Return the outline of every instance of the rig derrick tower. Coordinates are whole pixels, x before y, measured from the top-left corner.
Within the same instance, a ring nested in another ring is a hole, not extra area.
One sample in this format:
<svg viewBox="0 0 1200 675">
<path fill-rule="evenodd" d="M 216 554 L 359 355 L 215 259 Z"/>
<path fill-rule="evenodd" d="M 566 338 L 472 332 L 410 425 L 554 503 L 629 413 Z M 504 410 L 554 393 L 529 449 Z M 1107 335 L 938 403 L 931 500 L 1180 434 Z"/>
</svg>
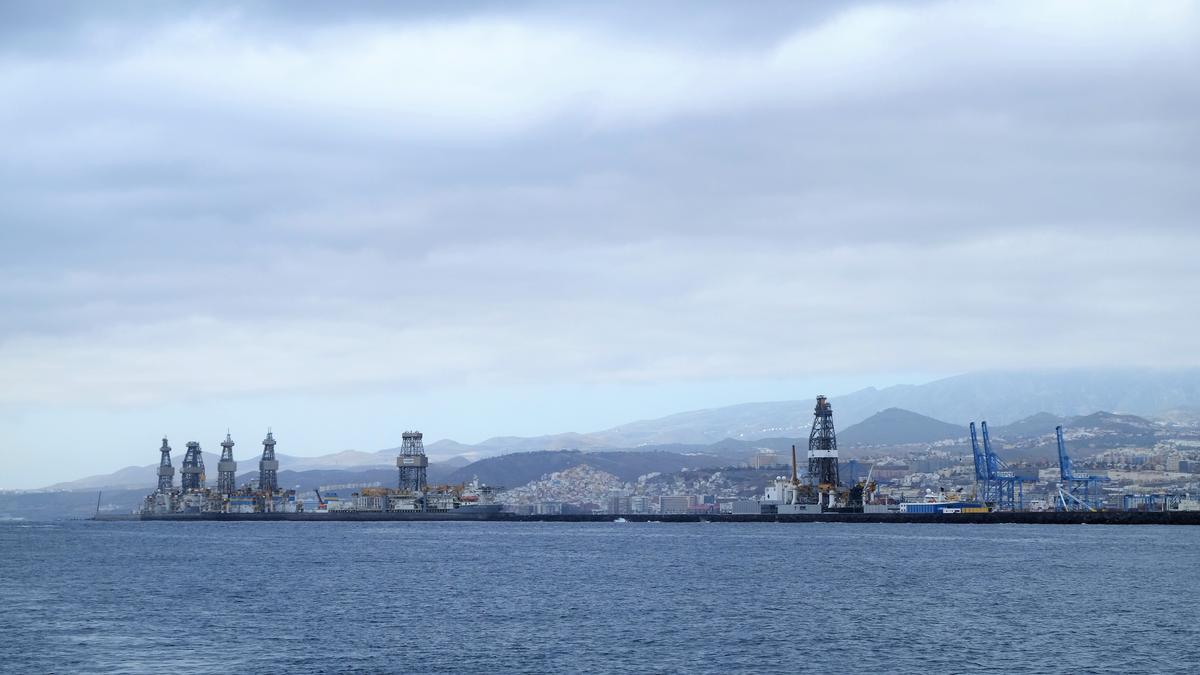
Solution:
<svg viewBox="0 0 1200 675">
<path fill-rule="evenodd" d="M 220 460 L 218 464 L 218 491 L 223 495 L 228 496 L 233 494 L 236 490 L 236 473 L 237 465 L 233 458 L 232 450 L 235 445 L 227 431 L 226 439 L 220 444 L 222 448 L 222 452 Z"/>
<path fill-rule="evenodd" d="M 158 479 L 158 492 L 163 493 L 170 493 L 173 488 L 173 477 L 175 472 L 170 455 L 172 448 L 168 445 L 168 441 L 165 436 L 162 441 L 160 464 L 157 471 Z"/>
<path fill-rule="evenodd" d="M 198 492 L 204 490 L 205 478 L 205 472 L 202 453 L 199 443 L 195 441 L 191 441 L 186 444 L 187 449 L 181 468 L 181 487 L 183 492 Z"/>
<path fill-rule="evenodd" d="M 839 485 L 839 466 L 837 444 L 832 417 L 832 409 L 825 395 L 818 395 L 814 412 L 814 419 L 810 433 L 808 455 L 808 475 L 811 486 L 817 491 L 819 500 L 827 496 L 828 502 L 831 507 Z"/>
<path fill-rule="evenodd" d="M 423 434 L 418 431 L 405 431 L 402 435 L 402 442 L 401 453 L 397 456 L 398 478 L 398 488 L 401 493 L 416 495 L 424 491 L 427 484 L 427 471 L 428 461 L 423 446 Z"/>
<path fill-rule="evenodd" d="M 259 464 L 259 490 L 265 493 L 272 494 L 278 490 L 277 475 L 279 464 L 275 457 L 275 448 L 276 442 L 270 429 L 263 443 L 263 450 Z"/>
</svg>

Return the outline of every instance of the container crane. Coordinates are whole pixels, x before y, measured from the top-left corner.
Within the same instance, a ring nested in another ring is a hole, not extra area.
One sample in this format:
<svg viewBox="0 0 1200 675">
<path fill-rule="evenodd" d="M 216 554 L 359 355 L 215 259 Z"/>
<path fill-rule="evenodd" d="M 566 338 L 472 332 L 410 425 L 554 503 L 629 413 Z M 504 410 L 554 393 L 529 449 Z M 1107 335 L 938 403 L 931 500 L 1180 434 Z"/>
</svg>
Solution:
<svg viewBox="0 0 1200 675">
<path fill-rule="evenodd" d="M 1100 483 L 1109 481 L 1108 477 L 1091 475 L 1076 477 L 1073 472 L 1073 465 L 1065 447 L 1063 429 L 1060 424 L 1056 429 L 1056 438 L 1060 470 L 1060 482 L 1058 486 L 1058 499 L 1056 503 L 1056 511 L 1098 511 L 1103 505 Z"/>
<path fill-rule="evenodd" d="M 985 501 L 995 501 L 997 510 L 1006 511 L 1023 510 L 1023 481 L 1001 461 L 992 448 L 986 420 L 981 422 L 987 479 L 991 495 L 985 494 Z"/>
<path fill-rule="evenodd" d="M 995 500 L 989 498 L 991 485 L 988 476 L 986 458 L 979 444 L 975 423 L 971 422 L 969 426 L 975 473 L 976 498 L 986 502 Z"/>
</svg>

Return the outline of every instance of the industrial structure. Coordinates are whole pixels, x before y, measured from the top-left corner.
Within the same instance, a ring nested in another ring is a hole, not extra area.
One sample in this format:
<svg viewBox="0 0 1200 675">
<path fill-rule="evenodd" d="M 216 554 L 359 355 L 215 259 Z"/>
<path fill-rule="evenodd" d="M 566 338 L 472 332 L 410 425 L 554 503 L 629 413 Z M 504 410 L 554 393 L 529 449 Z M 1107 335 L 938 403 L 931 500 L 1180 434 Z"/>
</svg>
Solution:
<svg viewBox="0 0 1200 675">
<path fill-rule="evenodd" d="M 993 503 L 995 509 L 1003 511 L 1024 510 L 1023 480 L 1012 471 L 1008 467 L 998 456 L 992 448 L 987 422 L 982 420 L 981 425 L 986 461 L 988 483 L 991 491 L 985 497 L 984 502 Z"/>
<path fill-rule="evenodd" d="M 808 477 L 817 497 L 818 502 L 830 507 L 834 506 L 839 484 L 839 461 L 836 436 L 833 423 L 831 406 L 824 395 L 818 395 L 814 411 L 814 419 L 810 433 L 808 451 Z"/>
<path fill-rule="evenodd" d="M 174 487 L 169 445 L 164 437 L 161 450 L 157 490 L 144 499 L 140 515 L 156 518 L 175 516 L 188 517 L 204 514 L 260 514 L 305 512 L 294 490 L 280 490 L 278 483 L 279 463 L 275 454 L 276 441 L 270 429 L 264 441 L 257 479 L 238 486 L 231 434 L 227 432 L 218 465 L 219 475 L 217 490 L 205 488 L 204 463 L 199 442 L 188 442 L 186 455 L 181 468 L 183 479 L 180 490 Z M 469 483 L 431 487 L 427 484 L 428 459 L 424 451 L 422 434 L 418 431 L 407 431 L 402 434 L 403 444 L 396 461 L 399 472 L 398 489 L 364 488 L 344 500 L 335 494 L 323 495 L 318 491 L 314 512 L 353 511 L 394 513 L 401 519 L 406 514 L 457 514 L 453 517 L 476 517 L 497 512 L 501 507 L 494 501 L 495 490 L 474 480 Z"/>
<path fill-rule="evenodd" d="M 263 449 L 259 465 L 259 487 L 261 491 L 272 493 L 276 491 L 278 487 L 277 480 L 278 462 L 275 457 L 275 448 L 276 442 L 272 433 L 269 429 L 267 435 L 263 442 Z"/>
<path fill-rule="evenodd" d="M 205 484 L 204 464 L 199 442 L 191 441 L 186 444 L 187 450 L 181 468 L 181 488 L 183 493 L 191 493 L 203 491 Z"/>
<path fill-rule="evenodd" d="M 970 439 L 973 458 L 975 491 L 977 497 L 981 499 L 985 497 L 988 491 L 988 485 L 987 461 L 982 451 L 978 439 L 975 422 L 973 420 L 969 425 Z"/>
<path fill-rule="evenodd" d="M 974 464 L 976 484 L 976 497 L 996 510 L 1007 511 L 1024 510 L 1024 496 L 1023 479 L 1015 474 L 998 456 L 992 448 L 987 422 L 983 421 L 980 425 L 983 438 L 982 450 L 976 432 L 975 422 L 971 422 L 969 426 Z"/>
<path fill-rule="evenodd" d="M 423 434 L 418 431 L 405 431 L 402 435 L 402 444 L 401 451 L 396 461 L 398 469 L 398 489 L 400 494 L 418 496 L 425 491 L 427 483 L 427 474 L 428 460 L 423 447 Z"/>
<path fill-rule="evenodd" d="M 783 514 L 818 513 L 828 509 L 846 506 L 849 491 L 840 485 L 837 443 L 832 417 L 832 409 L 826 396 L 817 396 L 809 441 L 807 473 L 802 481 L 799 475 L 796 448 L 792 446 L 791 478 L 777 477 L 773 485 L 769 485 L 759 504 L 764 512 Z"/>
<path fill-rule="evenodd" d="M 1103 508 L 1104 501 L 1100 483 L 1109 481 L 1106 476 L 1089 475 L 1076 477 L 1073 472 L 1072 462 L 1066 450 L 1062 425 L 1055 427 L 1061 481 L 1058 485 L 1058 498 L 1055 505 L 1057 511 L 1096 511 Z"/>
<path fill-rule="evenodd" d="M 767 491 L 760 503 L 760 511 L 788 514 L 805 513 L 820 513 L 823 507 L 816 499 L 816 492 L 807 480 L 801 481 L 798 473 L 797 454 L 795 444 L 791 449 L 791 478 L 777 477 L 773 485 L 767 487 Z"/>
<path fill-rule="evenodd" d="M 231 435 L 227 432 L 225 440 L 220 444 L 222 448 L 222 453 L 218 465 L 218 491 L 223 495 L 232 495 L 236 490 L 236 473 L 237 463 L 233 460 L 232 450 L 235 445 L 231 438 Z"/>
<path fill-rule="evenodd" d="M 140 512 L 145 515 L 220 513 L 289 512 L 299 511 L 294 491 L 280 491 L 275 483 L 278 464 L 274 458 L 274 438 L 270 432 L 264 442 L 264 461 L 260 463 L 260 481 L 238 487 L 236 483 L 236 464 L 232 452 L 235 444 L 229 432 L 221 443 L 222 451 L 218 466 L 218 483 L 216 489 L 207 488 L 203 454 L 199 442 L 191 441 L 186 444 L 187 450 L 180 469 L 181 483 L 178 490 L 173 485 L 174 469 L 171 464 L 170 447 L 164 436 L 161 448 L 157 490 L 145 498 Z M 267 478 L 269 488 L 263 488 L 263 477 Z"/>
<path fill-rule="evenodd" d="M 160 464 L 157 471 L 158 479 L 158 491 L 164 493 L 170 493 L 173 489 L 173 482 L 174 470 L 170 455 L 172 449 L 168 444 L 168 439 L 164 436 L 160 450 L 161 455 L 160 460 Z"/>
</svg>

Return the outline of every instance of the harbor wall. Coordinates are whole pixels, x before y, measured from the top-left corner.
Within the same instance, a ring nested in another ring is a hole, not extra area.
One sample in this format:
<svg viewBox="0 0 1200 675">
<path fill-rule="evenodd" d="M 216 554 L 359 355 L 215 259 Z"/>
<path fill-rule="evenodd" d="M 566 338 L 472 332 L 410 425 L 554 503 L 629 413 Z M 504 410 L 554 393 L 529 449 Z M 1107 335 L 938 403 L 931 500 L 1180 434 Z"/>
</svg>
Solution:
<svg viewBox="0 0 1200 675">
<path fill-rule="evenodd" d="M 1097 512 L 1005 512 L 942 514 L 936 513 L 832 513 L 810 514 L 627 514 L 619 517 L 629 522 L 693 523 L 698 522 L 731 523 L 763 522 L 788 523 L 836 522 L 843 523 L 946 523 L 969 524 L 1086 524 L 1109 525 L 1200 525 L 1200 511 L 1147 512 L 1143 511 L 1101 511 Z M 519 515 L 507 513 L 411 512 L 367 512 L 341 511 L 324 514 L 308 513 L 207 513 L 130 516 L 98 516 L 94 520 L 213 521 L 245 522 L 266 521 L 341 522 L 414 521 L 578 522 L 612 522 L 617 516 L 583 514 L 561 515 Z"/>
</svg>

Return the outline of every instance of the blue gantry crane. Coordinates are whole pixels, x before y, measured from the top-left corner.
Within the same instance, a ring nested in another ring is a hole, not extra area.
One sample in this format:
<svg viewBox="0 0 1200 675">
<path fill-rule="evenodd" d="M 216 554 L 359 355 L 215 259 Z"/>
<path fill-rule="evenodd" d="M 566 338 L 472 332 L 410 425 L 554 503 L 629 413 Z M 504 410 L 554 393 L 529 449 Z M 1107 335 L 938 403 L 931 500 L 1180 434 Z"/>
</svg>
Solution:
<svg viewBox="0 0 1200 675">
<path fill-rule="evenodd" d="M 1065 447 L 1062 425 L 1056 426 L 1056 436 L 1061 480 L 1058 486 L 1058 499 L 1056 503 L 1056 510 L 1065 511 L 1097 511 L 1103 507 L 1103 495 L 1100 483 L 1109 481 L 1108 477 L 1091 475 L 1074 476 L 1072 462 Z"/>
<path fill-rule="evenodd" d="M 987 470 L 986 458 L 979 444 L 977 435 L 975 422 L 970 422 L 970 436 L 974 462 L 976 494 L 976 498 L 986 502 L 989 491 L 989 484 Z"/>
<path fill-rule="evenodd" d="M 982 450 L 979 443 L 974 422 L 970 423 L 970 430 L 977 488 L 977 497 L 997 510 L 1008 511 L 1020 510 L 1024 509 L 1023 496 L 1023 481 L 1001 461 L 992 449 L 986 420 L 981 425 L 983 440 Z"/>
<path fill-rule="evenodd" d="M 1023 510 L 1023 481 L 1002 462 L 993 450 L 991 446 L 987 422 L 982 420 L 981 425 L 987 469 L 987 474 L 995 495 L 996 510 L 1007 511 Z"/>
</svg>

